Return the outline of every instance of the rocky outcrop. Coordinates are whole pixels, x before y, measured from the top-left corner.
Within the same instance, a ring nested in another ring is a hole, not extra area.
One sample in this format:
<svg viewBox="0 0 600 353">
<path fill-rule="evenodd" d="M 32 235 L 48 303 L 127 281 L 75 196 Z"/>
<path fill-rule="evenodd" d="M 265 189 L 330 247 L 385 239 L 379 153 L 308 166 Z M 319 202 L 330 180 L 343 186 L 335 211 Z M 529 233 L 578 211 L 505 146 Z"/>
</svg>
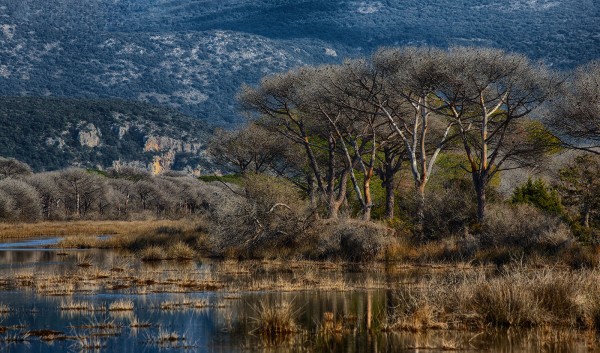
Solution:
<svg viewBox="0 0 600 353">
<path fill-rule="evenodd" d="M 158 174 L 171 169 L 175 162 L 178 153 L 197 154 L 201 152 L 202 146 L 200 143 L 187 142 L 182 140 L 170 137 L 156 135 L 158 136 L 147 136 L 144 148 L 144 152 L 150 152 L 157 153 L 153 158 L 150 170 L 151 170 L 153 174 Z"/>
<path fill-rule="evenodd" d="M 92 123 L 88 123 L 87 125 L 80 127 L 78 134 L 78 139 L 81 146 L 91 147 L 92 148 L 96 147 L 100 145 L 100 138 L 102 135 L 99 129 Z"/>
<path fill-rule="evenodd" d="M 169 137 L 161 136 L 148 136 L 144 147 L 144 151 L 149 152 L 176 151 L 174 152 L 194 153 L 199 152 L 202 146 L 198 143 L 191 143 L 187 142 L 177 139 Z"/>
<path fill-rule="evenodd" d="M 210 138 L 206 122 L 183 115 L 177 112 L 148 105 L 143 103 L 112 100 L 77 100 L 61 98 L 33 97 L 0 97 L 0 120 L 5 124 L 0 124 L 0 136 L 9 137 L 6 143 L 0 143 L 0 155 L 19 159 L 29 164 L 36 170 L 51 170 L 77 166 L 88 168 L 104 169 L 120 165 L 129 165 L 159 173 L 173 170 L 191 172 L 199 170 L 207 171 L 211 166 L 211 162 L 204 154 L 204 143 Z M 14 148 L 10 146 L 27 146 L 27 148 Z M 23 134 L 14 131 L 28 132 Z"/>
</svg>

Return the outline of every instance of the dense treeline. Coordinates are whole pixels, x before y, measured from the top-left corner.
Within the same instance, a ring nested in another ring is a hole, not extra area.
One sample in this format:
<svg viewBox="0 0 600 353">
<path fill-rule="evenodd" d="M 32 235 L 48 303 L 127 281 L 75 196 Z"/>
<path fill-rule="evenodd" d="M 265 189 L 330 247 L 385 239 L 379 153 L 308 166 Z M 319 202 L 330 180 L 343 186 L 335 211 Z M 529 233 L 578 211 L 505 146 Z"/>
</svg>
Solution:
<svg viewBox="0 0 600 353">
<path fill-rule="evenodd" d="M 599 183 L 594 175 L 600 169 L 597 148 L 599 122 L 597 89 L 600 73 L 597 64 L 592 63 L 570 75 L 554 72 L 522 56 L 492 49 L 456 48 L 447 51 L 428 48 L 392 48 L 380 50 L 368 59 L 350 60 L 341 65 L 307 67 L 265 77 L 257 87 L 243 87 L 239 97 L 243 106 L 255 118 L 242 130 L 220 133 L 210 151 L 219 160 L 240 174 L 262 173 L 281 177 L 292 183 L 309 201 L 311 209 L 324 219 L 357 218 L 364 220 L 385 219 L 401 233 L 407 231 L 422 239 L 434 239 L 467 234 L 494 245 L 529 244 L 539 237 L 555 245 L 571 237 L 571 230 L 589 240 L 598 235 Z M 524 168 L 540 173 L 509 195 L 501 195 L 496 188 L 513 170 Z M 584 150 L 580 156 L 566 151 L 565 147 Z M 569 164 L 563 160 L 573 157 Z"/>
<path fill-rule="evenodd" d="M 24 163 L 11 159 L 0 158 L 0 219 L 10 221 L 66 220 L 75 219 L 131 219 L 179 217 L 197 213 L 206 199 L 202 183 L 196 179 L 173 173 L 155 177 L 144 170 L 126 167 L 109 170 L 105 172 L 72 168 L 59 171 L 32 174 L 30 168 Z"/>
<path fill-rule="evenodd" d="M 426 48 L 382 49 L 368 59 L 347 61 L 342 65 L 303 68 L 264 78 L 259 87 L 244 87 L 238 98 L 253 120 L 237 131 L 218 131 L 208 150 L 215 162 L 236 173 L 225 177 L 205 176 L 200 180 L 180 175 L 151 176 L 135 169 L 117 169 L 100 172 L 71 169 L 50 173 L 31 174 L 29 167 L 11 159 L 0 161 L 0 194 L 3 220 L 72 219 L 133 219 L 138 218 L 200 216 L 208 237 L 199 248 L 218 256 L 300 256 L 319 258 L 373 259 L 382 256 L 506 261 L 519 254 L 556 255 L 570 254 L 579 261 L 589 255 L 581 244 L 598 242 L 600 231 L 600 155 L 598 151 L 600 66 L 592 63 L 565 77 L 521 56 L 491 49 L 456 48 L 448 51 Z M 511 181 L 512 170 L 529 169 L 530 180 Z"/>
</svg>

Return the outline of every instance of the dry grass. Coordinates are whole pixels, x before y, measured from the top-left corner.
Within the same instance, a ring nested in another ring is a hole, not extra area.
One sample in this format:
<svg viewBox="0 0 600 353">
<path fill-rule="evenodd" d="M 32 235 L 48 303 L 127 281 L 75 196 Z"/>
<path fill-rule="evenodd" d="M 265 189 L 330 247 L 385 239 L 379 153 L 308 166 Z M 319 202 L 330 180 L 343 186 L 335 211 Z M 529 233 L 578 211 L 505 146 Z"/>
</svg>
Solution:
<svg viewBox="0 0 600 353">
<path fill-rule="evenodd" d="M 12 311 L 12 309 L 6 304 L 0 303 L 0 314 L 8 313 Z"/>
<path fill-rule="evenodd" d="M 0 337 L 0 342 L 8 342 L 6 343 L 13 342 L 26 342 L 29 340 L 30 334 L 26 332 L 27 333 L 14 333 L 8 334 L 2 337 Z"/>
<path fill-rule="evenodd" d="M 299 314 L 299 310 L 294 308 L 294 306 L 292 302 L 285 301 L 278 303 L 269 302 L 265 300 L 260 300 L 256 306 L 252 306 L 255 316 L 251 318 L 254 322 L 256 327 L 254 332 L 266 337 L 273 338 L 280 336 L 285 336 L 293 333 L 298 332 L 299 328 L 296 322 L 296 318 Z"/>
<path fill-rule="evenodd" d="M 101 311 L 105 309 L 103 306 L 97 307 L 92 303 L 83 301 L 75 301 L 69 300 L 71 301 L 67 301 L 61 302 L 60 306 L 60 310 L 65 311 Z"/>
<path fill-rule="evenodd" d="M 208 301 L 201 299 L 194 299 L 186 298 L 179 301 L 174 300 L 170 300 L 164 301 L 160 303 L 159 308 L 162 310 L 170 311 L 175 310 L 196 309 L 200 309 L 208 307 L 209 305 Z"/>
<path fill-rule="evenodd" d="M 0 223 L 0 238 L 21 238 L 45 236 L 76 236 L 87 235 L 94 236 L 108 234 L 122 235 L 131 234 L 139 234 L 148 233 L 160 227 L 177 227 L 189 224 L 189 220 L 185 221 L 181 220 L 159 220 L 137 221 L 86 221 L 62 221 L 48 222 L 26 223 Z"/>
<path fill-rule="evenodd" d="M 165 251 L 162 247 L 158 246 L 151 246 L 142 250 L 138 253 L 139 258 L 143 261 L 160 261 L 166 259 L 166 256 Z"/>
<path fill-rule="evenodd" d="M 126 299 L 122 299 L 111 303 L 108 308 L 109 311 L 133 311 L 134 309 L 134 304 L 132 300 Z"/>
<path fill-rule="evenodd" d="M 577 271 L 551 268 L 537 269 L 515 265 L 508 267 L 499 275 L 482 270 L 469 275 L 456 275 L 448 274 L 428 279 L 421 283 L 402 287 L 396 291 L 396 303 L 389 327 L 393 329 L 416 331 L 431 329 L 458 328 L 479 329 L 487 327 L 555 327 L 559 328 L 600 330 L 600 273 L 596 270 Z"/>
<path fill-rule="evenodd" d="M 168 259 L 187 260 L 192 259 L 196 256 L 196 252 L 188 245 L 182 241 L 178 241 L 173 245 L 168 247 L 166 253 L 166 258 Z"/>
<path fill-rule="evenodd" d="M 140 321 L 137 317 L 135 317 L 130 321 L 129 326 L 129 327 L 134 328 L 147 328 L 152 326 L 153 325 L 149 322 L 151 321 L 143 321 L 145 320 Z"/>
<path fill-rule="evenodd" d="M 77 335 L 75 341 L 74 348 L 79 350 L 84 351 L 92 349 L 98 349 L 102 348 L 106 346 L 106 344 L 100 337 L 96 336 L 85 336 Z"/>
<path fill-rule="evenodd" d="M 151 334 L 146 334 L 146 342 L 153 343 L 162 346 L 168 346 L 172 348 L 176 348 L 173 346 L 178 344 L 177 343 L 185 340 L 185 335 L 172 331 L 162 330 L 164 329 L 159 329 L 157 333 L 153 335 Z"/>
</svg>

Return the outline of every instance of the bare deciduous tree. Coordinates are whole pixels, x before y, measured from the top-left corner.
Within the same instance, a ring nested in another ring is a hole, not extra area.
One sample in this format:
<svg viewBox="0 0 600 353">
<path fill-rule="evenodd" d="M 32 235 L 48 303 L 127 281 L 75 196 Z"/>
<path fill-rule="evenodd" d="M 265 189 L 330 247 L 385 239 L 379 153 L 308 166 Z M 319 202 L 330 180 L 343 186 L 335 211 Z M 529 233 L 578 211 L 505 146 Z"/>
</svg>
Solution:
<svg viewBox="0 0 600 353">
<path fill-rule="evenodd" d="M 39 195 L 42 211 L 42 216 L 46 219 L 52 219 L 59 218 L 59 212 L 62 201 L 59 188 L 56 181 L 57 172 L 47 172 L 45 173 L 34 174 L 24 179 L 24 181 L 33 186 L 37 191 Z"/>
<path fill-rule="evenodd" d="M 13 158 L 6 158 L 0 157 L 0 179 L 9 178 L 13 178 L 19 176 L 23 176 L 30 175 L 32 172 L 31 168 L 25 163 L 17 160 Z"/>
<path fill-rule="evenodd" d="M 215 162 L 220 165 L 227 168 L 233 167 L 235 171 L 240 174 L 246 174 L 247 172 L 258 173 L 263 173 L 268 171 L 271 167 L 277 163 L 277 159 L 282 158 L 288 145 L 281 135 L 276 135 L 259 126 L 254 123 L 250 123 L 242 129 L 234 131 L 217 130 L 213 139 L 209 147 L 208 152 L 215 158 Z"/>
<path fill-rule="evenodd" d="M 556 133 L 567 147 L 584 150 L 600 155 L 600 61 L 594 61 L 577 69 L 565 82 L 557 93 L 549 106 L 547 120 Z"/>
<path fill-rule="evenodd" d="M 21 221 L 35 221 L 41 218 L 41 214 L 40 197 L 34 188 L 30 185 L 20 180 L 12 179 L 5 179 L 0 181 L 0 190 L 2 191 L 12 199 L 12 207 L 13 213 L 12 218 Z"/>
<path fill-rule="evenodd" d="M 79 218 L 86 215 L 93 205 L 96 200 L 102 195 L 105 185 L 104 180 L 98 175 L 81 169 L 71 168 L 60 172 L 56 176 L 56 180 L 65 201 L 65 211 Z"/>
<path fill-rule="evenodd" d="M 313 205 L 322 200 L 326 201 L 328 212 L 328 217 L 337 219 L 340 205 L 344 202 L 348 167 L 339 168 L 340 162 L 337 152 L 338 147 L 336 142 L 337 138 L 327 122 L 315 118 L 311 109 L 307 109 L 307 105 L 312 106 L 310 98 L 305 95 L 311 91 L 304 88 L 315 76 L 315 70 L 309 67 L 283 74 L 270 76 L 262 80 L 258 88 L 244 86 L 238 98 L 246 110 L 257 113 L 261 119 L 260 124 L 270 130 L 278 133 L 287 138 L 289 142 L 301 146 L 307 163 L 306 184 Z"/>
</svg>

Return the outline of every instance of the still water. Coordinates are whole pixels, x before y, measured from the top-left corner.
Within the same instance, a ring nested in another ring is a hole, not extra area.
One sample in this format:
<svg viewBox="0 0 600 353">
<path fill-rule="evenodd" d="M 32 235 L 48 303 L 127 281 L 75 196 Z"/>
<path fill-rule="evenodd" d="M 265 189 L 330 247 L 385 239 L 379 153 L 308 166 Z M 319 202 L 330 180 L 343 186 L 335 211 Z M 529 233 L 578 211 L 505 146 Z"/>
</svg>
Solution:
<svg viewBox="0 0 600 353">
<path fill-rule="evenodd" d="M 382 329 L 393 301 L 393 290 L 382 289 L 274 291 L 270 290 L 234 291 L 190 291 L 183 293 L 138 292 L 131 288 L 109 289 L 99 286 L 94 290 L 83 293 L 77 292 L 66 295 L 48 295 L 52 291 L 40 292 L 33 286 L 29 290 L 5 284 L 0 288 L 0 304 L 6 305 L 6 312 L 0 314 L 0 351 L 5 352 L 150 352 L 178 351 L 197 352 L 301 352 L 370 353 L 456 351 L 473 352 L 584 352 L 595 351 L 586 342 L 588 338 L 576 336 L 563 340 L 563 333 L 543 330 L 519 331 L 488 330 L 480 332 L 468 332 L 445 330 L 435 330 L 424 333 L 402 332 L 386 332 Z M 82 270 L 77 267 L 82 259 L 108 268 L 121 261 L 123 255 L 109 250 L 67 251 L 51 248 L 59 239 L 46 238 L 28 241 L 5 242 L 0 245 L 0 279 L 17 276 L 28 278 L 40 273 L 71 274 Z M 263 337 L 255 332 L 259 305 L 278 305 L 282 303 L 292 303 L 300 332 L 274 341 Z M 343 330 L 333 333 L 322 330 L 327 314 L 343 324 Z M 109 311 L 110 304 L 121 300 L 132 301 L 134 310 Z M 214 264 L 209 262 L 181 265 L 210 272 Z M 89 309 L 77 310 L 65 309 L 71 303 L 84 303 Z M 369 275 L 362 274 L 354 277 L 362 280 Z M 200 303 L 200 305 L 181 305 L 181 303 Z M 137 263 L 131 266 L 150 266 Z M 42 337 L 39 330 L 47 330 Z"/>
</svg>

